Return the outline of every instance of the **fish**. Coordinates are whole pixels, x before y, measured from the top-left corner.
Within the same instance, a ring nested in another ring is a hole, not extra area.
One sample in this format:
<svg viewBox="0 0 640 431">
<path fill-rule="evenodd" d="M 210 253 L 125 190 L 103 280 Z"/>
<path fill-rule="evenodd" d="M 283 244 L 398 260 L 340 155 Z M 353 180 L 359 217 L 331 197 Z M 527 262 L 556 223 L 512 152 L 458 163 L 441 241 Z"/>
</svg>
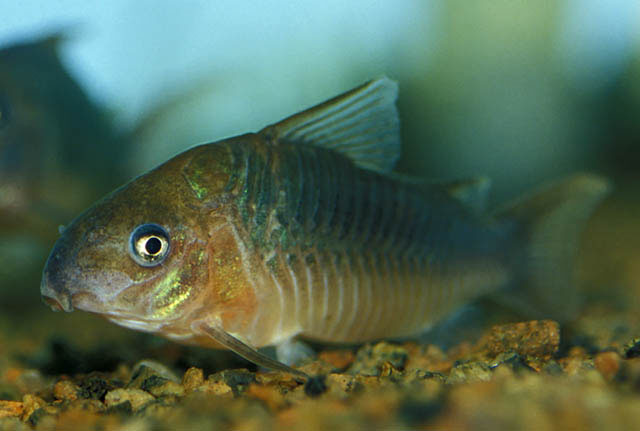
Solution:
<svg viewBox="0 0 640 431">
<path fill-rule="evenodd" d="M 94 102 L 63 63 L 60 54 L 63 44 L 70 38 L 63 33 L 57 32 L 32 40 L 22 40 L 0 48 L 0 183 L 12 185 L 15 193 L 23 193 L 23 201 L 52 200 L 62 207 L 71 207 L 77 212 L 118 185 L 127 178 L 121 162 L 130 144 L 118 130 L 105 109 Z M 86 200 L 76 205 L 66 204 L 78 195 L 86 195 Z M 60 192 L 61 184 L 79 189 L 70 194 Z M 82 181 L 69 181 L 75 179 L 82 176 Z M 0 205 L 4 202 L 0 195 Z"/>
<path fill-rule="evenodd" d="M 471 300 L 500 291 L 531 308 L 561 312 L 570 306 L 572 264 L 583 226 L 610 188 L 608 181 L 594 174 L 579 174 L 540 188 L 491 212 L 485 208 L 491 182 L 483 177 L 450 182 L 416 179 L 392 172 L 401 150 L 397 104 L 398 84 L 385 76 L 255 132 L 193 147 L 112 192 L 70 223 L 56 242 L 43 271 L 40 295 L 55 310 L 84 310 L 131 329 L 150 332 L 178 342 L 230 350 L 259 365 L 307 378 L 307 374 L 257 350 L 266 346 L 282 346 L 299 338 L 328 343 L 354 343 L 419 335 Z"/>
</svg>

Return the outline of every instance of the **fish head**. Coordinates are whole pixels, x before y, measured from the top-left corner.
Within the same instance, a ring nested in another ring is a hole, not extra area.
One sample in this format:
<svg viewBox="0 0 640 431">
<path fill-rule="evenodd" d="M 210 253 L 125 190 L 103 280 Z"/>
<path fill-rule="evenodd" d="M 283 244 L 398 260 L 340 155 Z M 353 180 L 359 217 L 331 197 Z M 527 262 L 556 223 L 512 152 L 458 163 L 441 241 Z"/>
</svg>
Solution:
<svg viewBox="0 0 640 431">
<path fill-rule="evenodd" d="M 117 323 L 136 329 L 154 332 L 170 322 L 185 318 L 207 302 L 202 297 L 208 294 L 210 231 L 223 219 L 216 213 L 222 209 L 215 199 L 203 200 L 203 193 L 211 192 L 209 198 L 223 197 L 209 186 L 211 178 L 197 175 L 194 164 L 205 145 L 185 152 L 108 195 L 64 228 L 45 265 L 41 286 L 41 294 L 45 302 L 57 310 L 71 311 L 75 308 L 102 315 Z M 229 158 L 222 151 L 218 163 L 222 171 Z M 217 166 L 208 166 L 215 174 Z"/>
</svg>

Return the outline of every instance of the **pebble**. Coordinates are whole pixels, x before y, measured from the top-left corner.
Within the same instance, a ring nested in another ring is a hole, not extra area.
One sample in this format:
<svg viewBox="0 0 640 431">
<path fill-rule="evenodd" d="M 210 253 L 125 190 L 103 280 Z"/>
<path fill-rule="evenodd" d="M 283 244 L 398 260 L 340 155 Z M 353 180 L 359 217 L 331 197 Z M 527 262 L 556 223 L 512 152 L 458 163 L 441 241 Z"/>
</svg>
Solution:
<svg viewBox="0 0 640 431">
<path fill-rule="evenodd" d="M 143 368 L 147 369 L 147 372 L 157 375 L 171 381 L 178 382 L 180 381 L 179 377 L 167 366 L 157 361 L 149 359 L 146 359 L 139 361 L 133 366 L 132 371 L 132 375 L 136 375 L 141 373 Z"/>
<path fill-rule="evenodd" d="M 183 397 L 185 394 L 185 389 L 182 385 L 170 380 L 166 380 L 161 383 L 144 389 L 156 397 L 170 396 Z"/>
<path fill-rule="evenodd" d="M 318 360 L 319 359 L 330 364 L 337 369 L 340 370 L 344 369 L 351 365 L 355 360 L 356 356 L 352 350 L 329 350 L 321 352 L 318 356 Z"/>
<path fill-rule="evenodd" d="M 531 429 L 543 429 L 558 418 L 540 406 L 552 402 L 562 412 L 577 411 L 582 417 L 559 421 L 565 429 L 588 423 L 583 415 L 592 413 L 593 407 L 607 403 L 620 411 L 619 418 L 631 418 L 640 413 L 640 405 L 632 400 L 640 391 L 640 357 L 627 359 L 614 348 L 593 355 L 582 347 L 574 345 L 564 353 L 558 353 L 559 335 L 557 324 L 551 321 L 534 321 L 492 327 L 475 345 L 464 343 L 446 351 L 431 345 L 382 342 L 364 346 L 357 350 L 338 349 L 320 353 L 317 361 L 306 365 L 306 369 L 321 371 L 304 384 L 287 373 L 228 369 L 206 376 L 202 368 L 193 367 L 186 370 L 179 382 L 158 367 L 145 362 L 129 370 L 61 377 L 57 381 L 44 377 L 45 389 L 17 400 L 0 400 L 0 428 L 20 429 L 16 423 L 40 430 L 93 428 L 108 431 L 119 429 L 138 430 L 189 428 L 196 429 L 271 429 L 285 425 L 305 430 L 324 429 L 388 429 L 443 428 L 478 429 L 486 425 L 493 428 L 517 428 L 525 421 Z M 16 368 L 4 372 L 4 385 L 13 389 L 24 373 Z"/>
<path fill-rule="evenodd" d="M 307 396 L 312 397 L 317 397 L 321 395 L 326 392 L 327 388 L 326 383 L 326 376 L 322 375 L 318 375 L 310 378 L 305 382 L 304 387 L 304 391 Z"/>
<path fill-rule="evenodd" d="M 44 407 L 48 405 L 43 399 L 35 395 L 29 394 L 25 394 L 22 400 L 23 404 L 23 413 L 22 418 L 27 419 L 37 410 Z"/>
<path fill-rule="evenodd" d="M 196 388 L 196 391 L 217 396 L 229 397 L 233 397 L 233 391 L 231 387 L 227 384 L 225 382 L 212 380 L 207 379 L 203 384 Z"/>
<path fill-rule="evenodd" d="M 432 345 L 422 346 L 414 343 L 410 343 L 406 345 L 409 356 L 405 368 L 406 371 L 421 370 L 427 370 L 432 372 L 447 373 L 451 370 L 453 363 L 449 358 L 438 346 Z"/>
<path fill-rule="evenodd" d="M 214 382 L 224 382 L 233 392 L 234 396 L 238 396 L 242 394 L 250 384 L 256 382 L 256 377 L 254 373 L 252 373 L 245 369 L 238 369 L 234 370 L 225 370 L 209 376 L 207 380 Z"/>
<path fill-rule="evenodd" d="M 143 386 L 148 385 L 152 386 L 156 384 L 161 381 L 168 381 L 168 379 L 159 374 L 155 369 L 143 365 L 133 369 L 131 379 L 126 386 L 128 388 L 144 389 Z"/>
<path fill-rule="evenodd" d="M 120 386 L 122 386 L 122 383 L 109 379 L 102 373 L 92 373 L 82 377 L 78 383 L 79 390 L 79 397 L 84 398 L 88 398 L 100 400 L 103 400 L 107 392 Z"/>
<path fill-rule="evenodd" d="M 203 370 L 195 367 L 192 367 L 187 370 L 183 376 L 182 380 L 182 384 L 186 392 L 191 392 L 195 390 L 199 387 L 204 384 L 204 377 Z"/>
<path fill-rule="evenodd" d="M 560 342 L 560 328 L 557 322 L 549 320 L 541 320 L 499 325 L 492 327 L 488 335 L 484 336 L 478 344 L 480 349 L 486 349 L 486 354 L 490 357 L 495 357 L 501 353 L 514 352 L 522 356 L 530 356 L 542 359 L 550 359 L 558 350 Z"/>
<path fill-rule="evenodd" d="M 407 361 L 408 357 L 407 349 L 399 345 L 385 342 L 380 342 L 372 346 L 367 344 L 358 350 L 355 360 L 347 371 L 349 374 L 355 374 L 373 376 L 379 376 L 385 363 L 388 362 L 396 369 L 403 369 Z"/>
<path fill-rule="evenodd" d="M 23 415 L 25 408 L 23 402 L 9 401 L 0 400 L 0 418 L 15 417 L 19 417 Z"/>
<path fill-rule="evenodd" d="M 490 380 L 492 376 L 492 372 L 487 364 L 483 362 L 473 362 L 469 363 L 464 363 L 454 366 L 446 380 L 446 384 L 455 384 L 477 382 Z"/>
<path fill-rule="evenodd" d="M 607 381 L 611 381 L 616 375 L 620 369 L 620 365 L 621 359 L 618 353 L 611 351 L 607 352 L 603 352 L 596 355 L 594 359 L 594 364 L 596 368 L 602 375 Z"/>
<path fill-rule="evenodd" d="M 352 375 L 332 373 L 326 377 L 325 382 L 328 392 L 336 396 L 345 396 L 352 392 L 361 390 L 362 388 L 361 384 L 357 382 L 356 378 Z"/>
<path fill-rule="evenodd" d="M 625 353 L 625 357 L 628 359 L 639 357 L 640 357 L 640 338 L 636 338 L 628 342 L 624 347 Z"/>
<path fill-rule="evenodd" d="M 152 395 L 147 392 L 140 389 L 132 388 L 125 389 L 121 388 L 119 389 L 115 389 L 107 393 L 105 397 L 105 405 L 108 407 L 113 407 L 126 402 L 130 403 L 132 411 L 137 411 L 150 402 L 154 401 L 155 399 Z"/>
<path fill-rule="evenodd" d="M 78 395 L 81 390 L 77 385 L 72 382 L 68 380 L 61 380 L 55 384 L 53 389 L 53 393 L 56 399 L 61 400 L 65 400 L 74 401 L 78 399 Z"/>
<path fill-rule="evenodd" d="M 275 412 L 287 406 L 287 402 L 281 393 L 273 386 L 260 385 L 252 383 L 247 389 L 245 394 L 247 397 L 257 399 L 265 403 L 269 409 Z"/>
</svg>

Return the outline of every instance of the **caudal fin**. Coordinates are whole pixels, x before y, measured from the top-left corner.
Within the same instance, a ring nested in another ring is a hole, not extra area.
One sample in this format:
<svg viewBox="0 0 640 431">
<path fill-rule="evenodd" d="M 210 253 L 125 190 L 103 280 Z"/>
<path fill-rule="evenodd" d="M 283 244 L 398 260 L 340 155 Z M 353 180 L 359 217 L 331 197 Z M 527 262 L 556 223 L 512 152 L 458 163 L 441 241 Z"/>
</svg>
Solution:
<svg viewBox="0 0 640 431">
<path fill-rule="evenodd" d="M 508 205 L 496 213 L 496 218 L 515 224 L 517 245 L 513 255 L 517 273 L 514 288 L 507 291 L 499 300 L 519 309 L 536 318 L 552 318 L 562 321 L 573 317 L 580 303 L 580 296 L 574 284 L 575 259 L 581 234 L 587 221 L 596 207 L 610 191 L 610 185 L 608 181 L 596 175 L 579 174 L 562 181 L 540 189 Z"/>
</svg>

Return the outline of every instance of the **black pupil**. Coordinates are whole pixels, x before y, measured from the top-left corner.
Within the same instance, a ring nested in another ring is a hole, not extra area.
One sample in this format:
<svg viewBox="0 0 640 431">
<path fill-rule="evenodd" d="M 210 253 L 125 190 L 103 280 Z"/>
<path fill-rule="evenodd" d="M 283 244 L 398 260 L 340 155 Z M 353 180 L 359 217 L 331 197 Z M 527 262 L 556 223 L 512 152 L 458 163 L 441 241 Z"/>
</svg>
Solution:
<svg viewBox="0 0 640 431">
<path fill-rule="evenodd" d="M 156 237 L 152 237 L 147 240 L 145 244 L 145 248 L 146 252 L 150 255 L 154 255 L 158 253 L 161 249 L 162 248 L 162 244 L 160 240 Z"/>
<path fill-rule="evenodd" d="M 151 223 L 148 223 L 137 226 L 130 235 L 129 244 L 129 254 L 139 265 L 147 267 L 157 266 L 163 262 L 170 250 L 170 238 L 165 229 L 158 225 Z"/>
</svg>

